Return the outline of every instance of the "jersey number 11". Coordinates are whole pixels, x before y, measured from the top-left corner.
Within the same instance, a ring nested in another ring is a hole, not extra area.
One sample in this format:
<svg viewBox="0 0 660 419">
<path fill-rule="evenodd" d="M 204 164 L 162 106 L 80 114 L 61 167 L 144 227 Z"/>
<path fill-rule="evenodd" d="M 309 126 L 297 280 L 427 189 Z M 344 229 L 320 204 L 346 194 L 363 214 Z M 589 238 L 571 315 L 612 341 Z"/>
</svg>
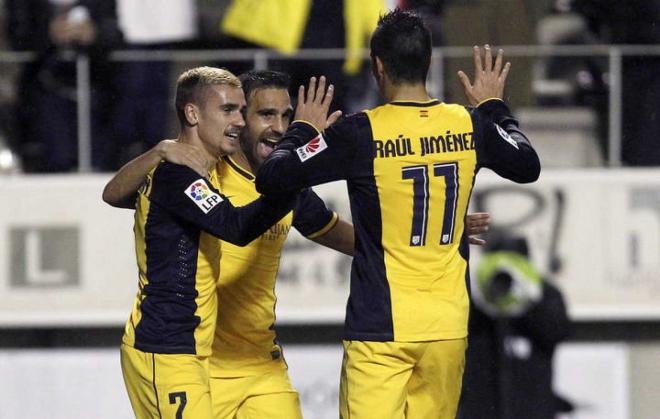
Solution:
<svg viewBox="0 0 660 419">
<path fill-rule="evenodd" d="M 403 166 L 402 173 L 402 179 L 413 179 L 413 213 L 410 246 L 424 246 L 426 241 L 429 205 L 429 165 Z M 452 244 L 454 237 L 455 220 L 458 195 L 458 163 L 452 162 L 450 163 L 437 163 L 432 165 L 433 177 L 443 177 L 445 181 L 444 215 L 441 236 L 439 242 L 442 245 Z"/>
</svg>

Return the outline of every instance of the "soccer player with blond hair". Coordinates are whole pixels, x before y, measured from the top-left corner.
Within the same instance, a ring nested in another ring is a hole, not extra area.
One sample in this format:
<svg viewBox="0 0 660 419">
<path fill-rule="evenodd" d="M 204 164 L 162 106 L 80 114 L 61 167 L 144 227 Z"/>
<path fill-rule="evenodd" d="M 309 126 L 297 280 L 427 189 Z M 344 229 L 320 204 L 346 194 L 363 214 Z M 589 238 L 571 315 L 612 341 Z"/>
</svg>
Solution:
<svg viewBox="0 0 660 419">
<path fill-rule="evenodd" d="M 238 149 L 238 135 L 245 124 L 242 114 L 245 104 L 240 82 L 230 71 L 209 67 L 199 67 L 184 72 L 177 81 L 176 108 L 181 127 L 178 142 L 198 148 L 206 164 L 203 177 L 188 167 L 163 161 L 149 171 L 135 201 L 135 243 L 139 277 L 139 288 L 121 345 L 121 366 L 130 401 L 137 418 L 183 418 L 209 419 L 213 417 L 209 384 L 208 363 L 215 329 L 217 308 L 216 280 L 218 276 L 220 255 L 219 239 L 239 245 L 245 245 L 259 236 L 291 210 L 293 201 L 287 198 L 274 200 L 264 196 L 244 207 L 234 207 L 226 196 L 221 193 L 216 166 L 218 159 Z"/>
</svg>

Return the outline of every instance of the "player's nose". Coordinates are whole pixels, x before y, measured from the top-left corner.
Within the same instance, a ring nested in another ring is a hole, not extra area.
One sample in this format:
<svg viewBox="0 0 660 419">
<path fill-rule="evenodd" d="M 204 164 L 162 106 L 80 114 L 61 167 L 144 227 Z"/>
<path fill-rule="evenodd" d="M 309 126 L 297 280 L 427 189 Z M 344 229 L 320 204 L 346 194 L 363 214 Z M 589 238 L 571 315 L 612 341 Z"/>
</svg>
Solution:
<svg viewBox="0 0 660 419">
<path fill-rule="evenodd" d="M 284 118 L 279 117 L 281 118 L 276 118 L 276 121 L 272 124 L 271 129 L 276 133 L 280 135 L 282 135 L 286 130 L 286 125 L 284 119 Z"/>
</svg>

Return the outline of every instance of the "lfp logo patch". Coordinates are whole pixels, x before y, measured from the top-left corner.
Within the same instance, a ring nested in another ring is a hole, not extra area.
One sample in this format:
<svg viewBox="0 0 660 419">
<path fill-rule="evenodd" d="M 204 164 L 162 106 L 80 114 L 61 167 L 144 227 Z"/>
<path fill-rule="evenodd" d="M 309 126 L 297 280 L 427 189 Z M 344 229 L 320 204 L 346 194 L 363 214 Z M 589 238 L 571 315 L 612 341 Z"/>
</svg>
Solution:
<svg viewBox="0 0 660 419">
<path fill-rule="evenodd" d="M 313 139 L 303 146 L 296 149 L 298 155 L 301 162 L 303 162 L 312 157 L 318 154 L 324 150 L 328 147 L 321 133 L 318 136 Z"/>
<path fill-rule="evenodd" d="M 185 190 L 185 194 L 206 214 L 214 207 L 224 200 L 216 193 L 211 190 L 203 179 L 199 179 L 194 182 Z"/>
</svg>

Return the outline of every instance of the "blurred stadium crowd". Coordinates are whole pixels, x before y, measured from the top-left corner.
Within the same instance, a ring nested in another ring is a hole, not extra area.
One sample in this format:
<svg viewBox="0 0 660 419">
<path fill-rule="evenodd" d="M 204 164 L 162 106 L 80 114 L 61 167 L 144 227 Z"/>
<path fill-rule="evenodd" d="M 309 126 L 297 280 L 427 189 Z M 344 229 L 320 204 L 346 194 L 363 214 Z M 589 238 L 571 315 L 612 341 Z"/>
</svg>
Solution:
<svg viewBox="0 0 660 419">
<path fill-rule="evenodd" d="M 361 53 L 375 24 L 374 16 L 394 6 L 418 10 L 432 27 L 435 46 L 458 47 L 489 42 L 496 45 L 652 45 L 660 42 L 660 0 L 633 0 L 626 2 L 611 0 L 342 0 L 290 0 L 260 3 L 257 8 L 246 0 L 0 0 L 0 49 L 6 51 L 0 60 L 0 171 L 69 172 L 78 168 L 78 97 L 75 58 L 81 54 L 89 58 L 91 73 L 91 167 L 96 171 L 111 171 L 175 131 L 170 88 L 173 76 L 195 63 L 177 61 L 166 53 L 177 50 L 266 49 L 291 56 L 301 49 L 345 49 L 344 59 L 317 59 L 270 59 L 264 66 L 291 74 L 294 89 L 311 75 L 325 74 L 338 88 L 334 107 L 349 113 L 373 105 L 379 101 Z M 543 56 L 537 59 L 523 56 L 513 59 L 516 75 L 509 89 L 510 101 L 524 123 L 554 126 L 553 135 L 575 131 L 589 138 L 576 140 L 593 144 L 587 156 L 574 165 L 603 165 L 608 155 L 609 65 L 605 56 Z M 624 165 L 654 166 L 660 164 L 660 152 L 655 134 L 659 129 L 660 82 L 655 76 L 660 56 L 646 55 L 623 55 L 622 67 L 621 155 L 616 158 Z M 466 60 L 445 59 L 443 99 L 461 100 L 455 72 Z M 110 53 L 115 50 L 166 51 L 163 59 L 156 61 L 114 59 Z M 200 62 L 225 67 L 238 74 L 254 66 L 255 60 L 240 61 Z M 579 112 L 560 113 L 567 108 L 580 108 Z M 11 55 L 7 51 L 34 53 L 30 55 Z M 538 109 L 544 109 L 540 123 Z M 558 110 L 554 116 L 545 109 Z"/>
</svg>

